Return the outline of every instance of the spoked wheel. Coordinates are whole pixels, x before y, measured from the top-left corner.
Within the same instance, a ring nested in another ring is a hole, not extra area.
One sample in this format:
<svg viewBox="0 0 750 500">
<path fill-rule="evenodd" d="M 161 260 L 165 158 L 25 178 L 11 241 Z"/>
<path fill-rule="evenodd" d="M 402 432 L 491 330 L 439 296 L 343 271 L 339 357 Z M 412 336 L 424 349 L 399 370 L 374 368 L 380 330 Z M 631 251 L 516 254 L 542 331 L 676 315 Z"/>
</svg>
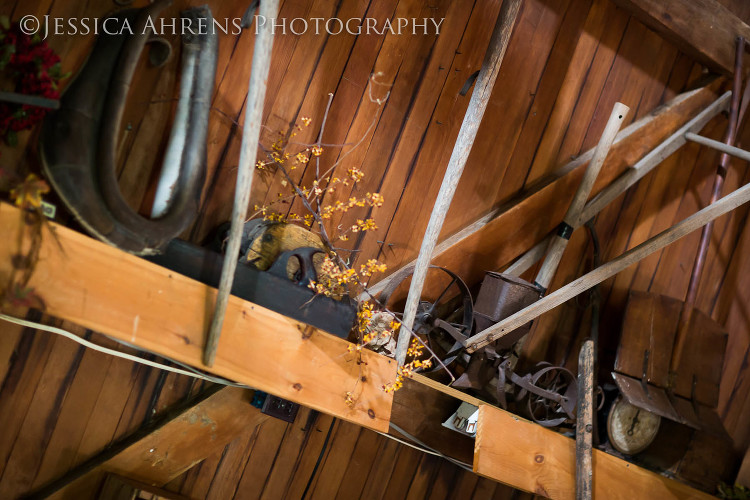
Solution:
<svg viewBox="0 0 750 500">
<path fill-rule="evenodd" d="M 462 347 L 466 339 L 470 336 L 473 324 L 473 300 L 467 285 L 455 274 L 447 269 L 436 266 L 430 266 L 431 271 L 428 275 L 428 280 L 447 275 L 449 278 L 447 286 L 442 287 L 435 300 L 421 300 L 418 306 L 413 329 L 415 333 L 426 338 L 429 346 L 439 355 L 456 351 Z M 393 293 L 401 284 L 412 276 L 414 270 L 412 266 L 400 272 L 383 291 L 380 296 L 381 303 L 392 310 L 390 300 Z M 395 313 L 398 318 L 402 318 L 402 313 Z M 452 361 L 456 357 L 452 355 L 452 359 L 443 361 Z"/>
<path fill-rule="evenodd" d="M 554 427 L 575 419 L 575 413 L 577 397 L 577 383 L 575 375 L 565 368 L 553 366 L 546 366 L 535 373 L 524 377 L 513 376 L 511 380 L 522 388 L 519 399 L 528 393 L 527 406 L 530 418 L 543 426 Z"/>
</svg>

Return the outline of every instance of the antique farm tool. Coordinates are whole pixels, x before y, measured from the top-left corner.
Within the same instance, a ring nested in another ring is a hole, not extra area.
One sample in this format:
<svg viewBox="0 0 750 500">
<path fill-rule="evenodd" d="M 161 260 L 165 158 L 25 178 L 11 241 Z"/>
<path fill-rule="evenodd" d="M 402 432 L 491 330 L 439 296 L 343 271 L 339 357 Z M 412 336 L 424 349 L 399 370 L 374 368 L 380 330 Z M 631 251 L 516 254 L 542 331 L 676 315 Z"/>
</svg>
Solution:
<svg viewBox="0 0 750 500">
<path fill-rule="evenodd" d="M 400 366 L 404 364 L 408 350 L 410 334 L 417 312 L 426 276 L 437 240 L 460 178 L 466 163 L 492 92 L 521 4 L 521 0 L 505 0 L 502 4 L 499 16 L 479 74 L 451 156 L 424 236 L 415 267 L 404 311 L 396 355 L 396 359 Z"/>
<path fill-rule="evenodd" d="M 120 193 L 116 173 L 117 140 L 131 82 L 143 48 L 150 41 L 147 23 L 168 5 L 169 1 L 160 1 L 140 10 L 127 10 L 114 15 L 122 23 L 126 20 L 131 24 L 133 34 L 101 34 L 86 64 L 62 97 L 60 109 L 46 117 L 41 134 L 41 156 L 46 174 L 58 193 L 79 222 L 97 238 L 134 254 L 145 255 L 155 254 L 164 248 L 169 241 L 185 230 L 197 214 L 199 198 L 205 175 L 207 127 L 217 59 L 217 38 L 215 34 L 186 34 L 182 40 L 182 90 L 178 104 L 178 111 L 168 148 L 172 153 L 167 155 L 162 171 L 169 174 L 167 186 L 169 193 L 155 219 L 143 218 L 129 206 Z M 181 12 L 184 18 L 211 20 L 211 13 L 207 6 Z M 169 51 L 160 50 L 162 63 Z"/>
<path fill-rule="evenodd" d="M 432 351 L 448 353 L 442 364 L 447 366 L 453 362 L 465 346 L 465 341 L 471 335 L 475 312 L 471 293 L 468 287 L 459 276 L 447 269 L 435 266 L 429 266 L 434 272 L 435 276 L 444 275 L 451 279 L 434 300 L 420 299 L 412 328 L 413 333 L 425 336 Z M 388 306 L 393 292 L 403 283 L 413 276 L 414 267 L 402 269 L 398 274 L 380 294 L 379 299 L 382 304 Z M 457 304 L 454 309 L 450 304 Z"/>
<path fill-rule="evenodd" d="M 713 409 L 717 407 L 721 373 L 728 335 L 722 326 L 695 306 L 698 289 L 711 237 L 713 222 L 709 221 L 703 228 L 685 299 L 683 303 L 675 298 L 641 292 L 632 292 L 625 310 L 621 341 L 615 366 L 615 380 L 626 401 L 639 408 L 693 427 L 723 434 L 723 428 Z M 738 37 L 732 98 L 728 124 L 723 143 L 729 151 L 747 159 L 747 153 L 733 147 L 747 104 L 747 88 L 741 100 L 744 40 Z M 715 203 L 719 199 L 729 164 L 729 155 L 724 147 L 725 151 L 721 155 L 713 184 L 710 203 Z M 714 147 L 715 141 L 692 135 L 689 139 Z"/>
<path fill-rule="evenodd" d="M 537 290 L 536 299 L 545 294 L 556 271 L 568 242 L 576 226 L 580 225 L 578 221 L 598 175 L 615 138 L 629 110 L 627 106 L 621 103 L 616 103 L 614 107 L 579 186 L 556 233 L 549 242 L 545 258 L 537 274 L 533 286 Z M 499 347 L 508 348 L 524 337 L 530 329 L 531 324 L 526 324 L 495 344 Z M 518 289 L 522 287 L 527 288 L 531 285 L 514 276 L 506 274 L 503 281 L 506 286 Z M 506 310 L 502 316 L 503 319 L 523 308 L 519 307 L 512 310 Z M 529 299 L 527 303 L 517 304 L 527 307 L 531 304 Z M 502 318 L 498 317 L 495 323 Z"/>
<path fill-rule="evenodd" d="M 247 216 L 262 119 L 262 115 L 268 76 L 270 69 L 274 30 L 273 26 L 265 24 L 256 28 L 256 38 L 248 87 L 248 108 L 245 118 L 245 126 L 243 130 L 237 181 L 226 254 L 232 256 L 239 252 L 244 222 Z M 231 258 L 224 261 L 216 303 L 204 351 L 204 363 L 209 367 L 213 365 L 237 263 L 236 259 Z M 275 18 L 278 12 L 279 0 L 263 0 L 260 5 L 260 17 L 269 19 Z"/>
<path fill-rule="evenodd" d="M 551 239 L 545 258 L 535 280 L 535 284 L 542 294 L 546 293 L 558 266 L 571 235 L 582 214 L 585 204 L 589 196 L 606 157 L 622 124 L 629 111 L 629 107 L 621 103 L 616 103 L 596 148 L 592 159 L 560 225 L 555 236 Z"/>
<path fill-rule="evenodd" d="M 550 294 L 524 309 L 504 319 L 495 325 L 475 335 L 467 340 L 467 352 L 473 352 L 500 339 L 519 327 L 618 273 L 626 268 L 723 215 L 750 201 L 750 184 L 742 187 L 648 240 Z"/>
<path fill-rule="evenodd" d="M 477 332 L 482 332 L 499 321 L 529 306 L 544 295 L 555 272 L 576 223 L 612 144 L 629 110 L 624 104 L 616 103 L 609 118 L 598 144 L 565 216 L 558 229 L 556 237 L 550 241 L 547 255 L 533 284 L 511 275 L 492 272 L 487 272 L 477 301 Z M 530 321 L 485 349 L 472 355 L 472 359 L 465 373 L 454 382 L 454 387 L 480 389 L 486 385 L 489 376 L 487 370 L 482 368 L 490 358 L 497 361 L 497 352 L 509 349 L 524 337 L 531 329 Z M 493 363 L 498 369 L 499 380 L 497 390 L 499 402 L 505 407 L 505 380 L 513 381 L 516 356 L 513 362 Z M 575 398 L 571 407 L 575 409 Z M 516 354 L 520 349 L 520 344 L 516 349 Z"/>
<path fill-rule="evenodd" d="M 727 109 L 731 98 L 731 92 L 727 91 L 704 109 L 631 167 L 624 172 L 589 201 L 585 205 L 583 211 L 574 226 L 574 230 L 594 217 L 605 207 L 659 165 L 666 158 L 675 152 L 687 142 L 691 137 L 695 137 L 694 133 L 702 129 L 708 122 L 718 114 Z M 505 274 L 519 276 L 530 268 L 543 257 L 554 234 L 550 234 L 516 260 L 505 270 Z"/>
</svg>

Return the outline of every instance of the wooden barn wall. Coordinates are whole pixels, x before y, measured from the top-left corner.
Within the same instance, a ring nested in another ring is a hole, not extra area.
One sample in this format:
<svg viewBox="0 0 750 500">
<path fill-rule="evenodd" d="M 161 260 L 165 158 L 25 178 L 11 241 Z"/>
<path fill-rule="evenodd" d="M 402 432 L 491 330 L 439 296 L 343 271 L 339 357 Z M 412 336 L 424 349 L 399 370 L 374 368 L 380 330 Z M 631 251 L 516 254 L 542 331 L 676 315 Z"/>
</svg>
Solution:
<svg viewBox="0 0 750 500">
<path fill-rule="evenodd" d="M 497 0 L 283 0 L 280 17 L 444 17 L 440 36 L 279 35 L 276 40 L 264 115 L 264 143 L 305 116 L 314 121 L 296 140 L 310 143 L 317 137 L 329 95 L 334 94 L 323 141 L 329 144 L 362 143 L 337 166 L 338 175 L 355 166 L 367 174 L 357 193 L 379 191 L 387 203 L 375 213 L 379 230 L 347 241 L 354 261 L 378 257 L 394 269 L 414 258 L 468 101 L 459 91 L 479 66 L 501 3 Z M 630 120 L 640 118 L 699 79 L 703 69 L 608 0 L 525 0 L 489 107 L 445 225 L 446 237 L 595 144 L 615 100 L 631 106 Z M 61 338 L 0 324 L 0 498 L 10 498 L 48 481 L 144 423 L 149 417 L 199 389 L 190 380 L 83 349 Z M 414 498 L 490 498 L 489 489 L 500 499 L 511 493 L 446 463 L 339 422 L 309 491 L 324 498 L 333 490 L 344 498 L 352 491 L 373 492 L 373 497 L 392 498 L 387 491 L 404 492 Z M 720 397 L 720 413 L 740 452 L 750 444 L 749 318 L 750 232 L 746 227 L 747 209 L 741 209 L 717 222 L 697 305 L 727 327 L 730 333 Z M 243 483 L 259 498 L 267 488 L 304 488 L 332 420 L 321 415 L 306 447 L 299 444 L 298 428 L 271 421 L 243 436 L 169 487 L 200 497 L 226 498 L 224 487 L 240 492 Z M 717 155 L 690 144 L 600 214 L 596 222 L 605 261 L 694 212 L 706 200 Z M 219 223 L 228 219 L 234 187 L 253 38 L 253 31 L 220 38 L 216 92 L 209 126 L 208 175 L 200 217 L 185 236 L 199 242 Z M 164 70 L 142 69 L 131 96 L 121 146 L 121 187 L 132 204 L 147 208 L 153 187 L 153 166 L 162 155 L 177 78 L 178 59 L 174 58 Z M 613 355 L 628 290 L 645 290 L 684 298 L 699 236 L 694 234 L 604 283 L 603 359 Z M 574 364 L 579 341 L 588 329 L 582 298 L 543 316 L 526 348 L 529 359 Z M 114 8 L 112 1 L 0 0 L 0 12 L 17 19 L 27 14 L 67 17 L 100 16 Z M 589 241 L 582 230 L 574 235 L 552 288 L 559 286 L 590 267 Z M 33 133 L 21 134 L 19 147 L 2 147 L 0 167 L 21 172 L 39 167 Z M 91 37 L 51 37 L 50 44 L 63 56 L 64 69 L 75 70 L 85 60 Z M 269 204 L 284 187 L 279 176 L 256 177 L 252 203 Z M 215 17 L 240 17 L 247 2 L 210 1 Z M 733 161 L 725 191 L 748 180 L 747 166 Z M 353 148 L 326 147 L 321 167 L 329 166 Z M 745 20 L 750 20 L 750 5 L 739 0 L 721 0 Z M 717 117 L 705 133 L 719 139 L 726 121 Z M 373 72 L 379 74 L 371 96 L 388 100 L 380 107 L 371 100 L 367 85 Z M 168 15 L 191 4 L 205 2 L 176 0 Z M 351 213 L 334 222 L 346 226 L 363 213 Z M 309 186 L 311 172 L 294 171 Z M 288 475 L 304 466 L 304 475 Z M 94 333 L 96 341 L 113 344 Z"/>
</svg>

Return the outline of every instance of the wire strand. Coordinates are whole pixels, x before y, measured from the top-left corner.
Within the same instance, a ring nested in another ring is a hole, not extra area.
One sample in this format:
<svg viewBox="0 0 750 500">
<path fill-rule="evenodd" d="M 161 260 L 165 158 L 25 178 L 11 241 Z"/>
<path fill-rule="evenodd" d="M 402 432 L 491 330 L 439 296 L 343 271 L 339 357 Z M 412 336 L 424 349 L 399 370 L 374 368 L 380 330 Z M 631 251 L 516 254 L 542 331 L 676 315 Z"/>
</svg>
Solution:
<svg viewBox="0 0 750 500">
<path fill-rule="evenodd" d="M 172 367 L 136 356 L 101 346 L 80 337 L 64 329 L 32 321 L 17 318 L 0 313 L 0 319 L 17 325 L 40 330 L 59 335 L 76 342 L 90 349 L 162 370 L 178 374 L 209 381 L 214 383 L 244 388 L 250 388 L 247 386 L 216 377 L 208 376 L 191 367 L 179 362 L 167 358 L 163 358 L 171 362 L 187 368 L 186 370 Z M 130 344 L 114 339 L 120 343 L 129 347 L 134 347 Z M 149 352 L 144 350 L 138 349 L 144 352 Z"/>
</svg>

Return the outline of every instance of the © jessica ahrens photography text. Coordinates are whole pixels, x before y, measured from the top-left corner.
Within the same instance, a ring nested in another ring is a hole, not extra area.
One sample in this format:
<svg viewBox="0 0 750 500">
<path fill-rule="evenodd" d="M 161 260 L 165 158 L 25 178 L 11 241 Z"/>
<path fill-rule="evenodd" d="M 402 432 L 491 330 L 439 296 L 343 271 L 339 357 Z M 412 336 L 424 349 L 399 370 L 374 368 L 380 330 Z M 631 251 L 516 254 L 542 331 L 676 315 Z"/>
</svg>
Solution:
<svg viewBox="0 0 750 500">
<path fill-rule="evenodd" d="M 54 17 L 47 15 L 40 17 L 29 15 L 20 19 L 19 26 L 24 33 L 30 35 L 38 35 L 43 39 L 54 36 L 98 35 L 102 33 L 109 35 L 134 34 L 140 30 L 141 34 L 164 35 L 201 35 L 210 33 L 230 35 L 240 35 L 243 29 L 242 18 L 209 19 L 205 18 L 148 18 L 144 26 L 140 28 L 126 18 L 94 18 L 90 17 L 72 18 Z M 314 17 L 310 18 L 268 18 L 259 15 L 253 17 L 253 22 L 249 28 L 257 33 L 263 26 L 270 26 L 275 34 L 286 34 L 301 35 L 307 33 L 335 35 L 343 34 L 358 35 L 381 35 L 385 34 L 402 35 L 439 35 L 444 18 L 397 18 L 382 20 L 371 18 L 350 18 L 346 19 Z"/>
</svg>

